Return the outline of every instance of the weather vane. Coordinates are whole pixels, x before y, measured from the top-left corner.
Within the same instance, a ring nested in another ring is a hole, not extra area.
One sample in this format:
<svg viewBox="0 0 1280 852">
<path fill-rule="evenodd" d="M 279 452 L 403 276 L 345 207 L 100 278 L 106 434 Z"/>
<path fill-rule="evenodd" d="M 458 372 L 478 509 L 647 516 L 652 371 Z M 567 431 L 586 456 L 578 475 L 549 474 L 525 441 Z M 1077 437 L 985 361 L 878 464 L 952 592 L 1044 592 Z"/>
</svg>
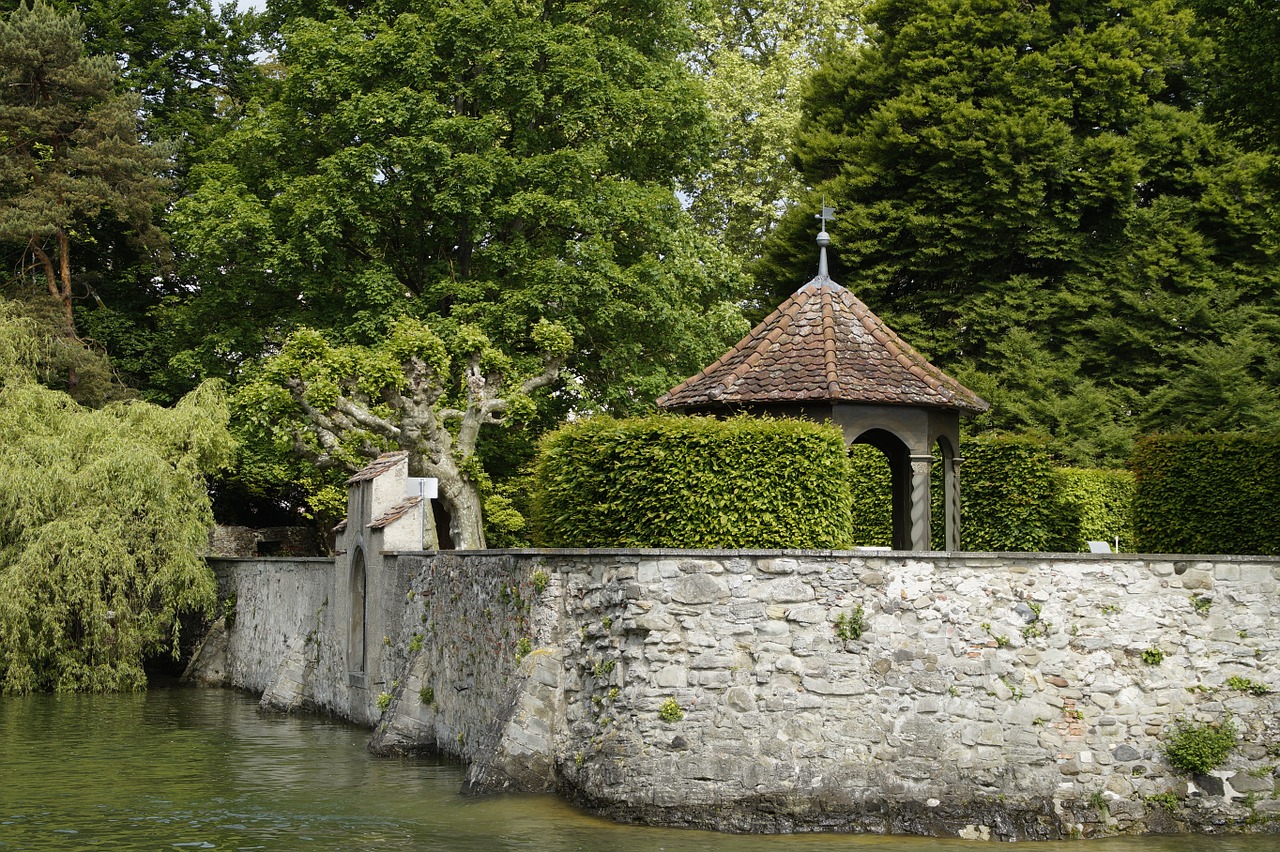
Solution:
<svg viewBox="0 0 1280 852">
<path fill-rule="evenodd" d="M 820 214 L 815 214 L 814 218 L 820 219 L 822 224 L 821 230 L 824 234 L 826 231 L 826 225 L 829 220 L 834 220 L 835 216 L 835 212 L 834 208 L 826 206 L 826 200 L 824 195 Z"/>
<path fill-rule="evenodd" d="M 827 206 L 824 194 L 821 209 L 821 213 L 814 216 L 821 220 L 821 230 L 817 238 L 817 242 L 820 247 L 819 270 L 817 275 L 821 278 L 829 278 L 826 249 L 830 242 L 830 237 L 826 229 L 827 222 L 834 219 L 835 209 Z"/>
</svg>

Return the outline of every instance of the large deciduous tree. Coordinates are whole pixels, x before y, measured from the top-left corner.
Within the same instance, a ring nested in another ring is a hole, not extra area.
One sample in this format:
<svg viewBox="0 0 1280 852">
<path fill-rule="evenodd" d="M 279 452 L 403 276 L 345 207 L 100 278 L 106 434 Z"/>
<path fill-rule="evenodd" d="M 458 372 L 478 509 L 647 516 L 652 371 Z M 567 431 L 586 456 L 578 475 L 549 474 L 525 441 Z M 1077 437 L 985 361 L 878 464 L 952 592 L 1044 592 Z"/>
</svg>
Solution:
<svg viewBox="0 0 1280 852">
<path fill-rule="evenodd" d="M 301 328 L 241 387 L 236 404 L 257 447 L 269 446 L 306 457 L 321 467 L 353 472 L 388 448 L 408 451 L 410 474 L 438 478 L 439 497 L 450 518 L 449 540 L 460 549 L 485 548 L 484 514 L 485 496 L 486 476 L 475 453 L 483 426 L 502 426 L 530 415 L 535 407 L 529 394 L 554 382 L 572 343 L 563 328 L 543 321 L 531 333 L 540 356 L 514 359 L 496 348 L 476 326 L 454 326 L 442 337 L 420 321 L 401 319 L 378 344 L 334 346 L 319 332 Z M 330 493 L 331 509 L 345 508 L 345 493 Z M 313 501 L 322 504 L 326 496 L 317 493 Z"/>
<path fill-rule="evenodd" d="M 174 327 L 208 327 L 215 316 L 219 329 L 191 348 L 181 362 L 208 371 L 231 369 L 298 324 L 333 330 L 349 341 L 369 342 L 400 315 L 456 319 L 477 325 L 501 348 L 518 351 L 541 316 L 565 326 L 576 343 L 568 365 L 592 397 L 611 406 L 635 407 L 670 386 L 721 340 L 726 309 L 707 310 L 733 294 L 720 270 L 701 261 L 701 247 L 672 189 L 705 159 L 709 130 L 699 88 L 677 57 L 688 36 L 681 4 L 666 0 L 632 0 L 623 4 L 517 0 L 415 1 L 362 4 L 355 13 L 314 4 L 284 17 L 277 50 L 283 73 L 270 96 L 260 98 L 220 146 L 221 157 L 197 170 L 198 186 L 173 217 L 182 245 L 194 258 L 200 295 L 173 315 Z"/>
<path fill-rule="evenodd" d="M 803 180 L 787 155 L 799 118 L 804 82 L 822 57 L 833 50 L 854 48 L 861 38 L 860 16 L 865 0 L 710 0 L 693 4 L 695 45 L 687 57 L 691 68 L 704 80 L 717 142 L 710 161 L 687 186 L 691 213 L 702 228 L 719 237 L 735 259 L 748 262 L 759 254 L 766 238 L 786 210 L 802 196 Z"/>
<path fill-rule="evenodd" d="M 217 594 L 214 579 L 204 560 L 212 518 L 203 476 L 228 462 L 233 448 L 227 428 L 228 409 L 220 389 L 212 384 L 196 390 L 170 411 L 143 402 L 115 403 L 96 410 L 82 408 L 64 394 L 36 382 L 46 337 L 10 303 L 0 298 L 0 690 L 7 692 L 135 689 L 145 685 L 144 661 L 161 653 L 178 654 L 182 614 L 209 612 Z"/>
<path fill-rule="evenodd" d="M 1276 410 L 1276 392 L 1266 386 L 1278 307 L 1275 220 L 1263 177 L 1271 164 L 1265 155 L 1241 151 L 1199 115 L 1196 92 L 1208 44 L 1195 34 L 1191 12 L 1171 1 L 1019 2 L 1012 0 L 882 0 L 870 9 L 871 46 L 827 61 L 813 79 L 794 155 L 809 183 L 842 210 L 830 229 L 837 248 L 831 270 L 897 329 L 996 403 L 984 425 L 1041 429 L 1059 438 L 1056 448 L 1078 463 L 1122 459 L 1136 429 L 1179 427 L 1197 418 L 1171 395 L 1148 401 L 1187 365 L 1204 362 L 1247 328 L 1254 357 L 1236 375 L 1254 388 L 1232 395 Z M 782 223 L 760 274 L 785 291 L 812 271 L 810 208 Z"/>
<path fill-rule="evenodd" d="M 20 276 L 36 275 L 61 308 L 65 327 L 74 333 L 73 299 L 86 294 L 77 292 L 72 247 L 86 239 L 86 231 L 103 218 L 124 222 L 132 239 L 154 248 L 163 240 L 152 220 L 154 207 L 164 200 L 162 173 L 166 166 L 164 159 L 139 139 L 138 98 L 116 92 L 118 70 L 112 57 L 85 55 L 81 25 L 77 13 L 60 14 L 41 0 L 30 7 L 22 4 L 0 23 L 0 242 L 13 246 Z"/>
<path fill-rule="evenodd" d="M 504 379 L 503 394 L 543 371 L 543 351 L 532 334 L 544 318 L 570 335 L 555 386 L 536 395 L 542 424 L 575 409 L 636 410 L 713 358 L 745 329 L 733 299 L 742 287 L 731 266 L 707 259 L 715 244 L 697 231 L 674 190 L 706 161 L 710 130 L 701 89 L 679 57 L 690 37 L 682 5 L 674 0 L 629 0 L 623 3 L 510 0 L 388 0 L 339 9 L 323 4 L 268 5 L 283 23 L 275 42 L 280 71 L 194 175 L 194 192 L 177 205 L 171 222 L 198 292 L 165 310 L 166 330 L 194 342 L 174 359 L 173 368 L 196 375 L 240 376 L 302 325 L 318 330 L 336 351 L 348 346 L 377 348 L 403 317 L 424 321 L 446 339 L 459 366 L 479 350 L 452 347 L 465 327 L 484 337 L 483 350 L 538 367 Z M 451 510 L 462 525 L 459 540 L 472 547 L 483 538 L 472 514 L 478 498 L 459 493 Z M 421 455 L 423 472 L 447 461 L 447 431 L 437 432 Z M 456 383 L 436 389 L 441 410 L 468 411 Z M 514 453 L 491 453 L 508 470 L 520 464 Z M 472 482 L 480 464 L 468 448 L 457 459 L 472 465 Z M 398 445 L 382 427 L 376 444 Z M 302 419 L 306 393 L 289 410 Z M 312 404 L 308 425 L 329 408 Z M 381 386 L 363 391 L 386 404 Z"/>
</svg>

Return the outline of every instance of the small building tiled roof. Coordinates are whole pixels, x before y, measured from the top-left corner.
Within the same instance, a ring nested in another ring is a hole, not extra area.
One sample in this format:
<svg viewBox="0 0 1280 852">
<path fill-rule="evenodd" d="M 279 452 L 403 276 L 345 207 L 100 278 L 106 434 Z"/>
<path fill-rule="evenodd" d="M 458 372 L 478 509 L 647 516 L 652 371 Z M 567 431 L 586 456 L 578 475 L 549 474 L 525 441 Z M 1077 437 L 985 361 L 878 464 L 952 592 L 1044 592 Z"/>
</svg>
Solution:
<svg viewBox="0 0 1280 852">
<path fill-rule="evenodd" d="M 825 402 L 865 403 L 949 409 L 978 414 L 990 408 L 988 403 L 928 361 L 887 326 L 858 298 L 823 274 L 803 286 L 715 363 L 673 388 L 656 402 L 660 409 L 684 409 L 742 404 Z"/>
<path fill-rule="evenodd" d="M 400 462 L 408 457 L 408 451 L 396 451 L 382 454 L 368 465 L 355 473 L 346 481 L 346 486 L 374 479 L 390 471 Z"/>
<path fill-rule="evenodd" d="M 402 517 L 422 502 L 422 496 L 413 496 L 402 501 L 389 509 L 383 514 L 368 525 L 370 529 L 382 529 Z"/>
</svg>

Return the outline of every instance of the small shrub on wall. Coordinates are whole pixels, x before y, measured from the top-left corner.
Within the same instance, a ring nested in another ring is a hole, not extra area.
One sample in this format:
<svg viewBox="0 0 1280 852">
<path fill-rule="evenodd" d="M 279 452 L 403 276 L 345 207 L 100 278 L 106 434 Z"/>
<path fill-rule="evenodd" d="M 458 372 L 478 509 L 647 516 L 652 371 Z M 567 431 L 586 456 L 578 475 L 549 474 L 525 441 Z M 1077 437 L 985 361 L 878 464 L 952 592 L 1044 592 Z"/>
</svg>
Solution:
<svg viewBox="0 0 1280 852">
<path fill-rule="evenodd" d="M 740 417 L 722 421 L 707 417 L 658 416 L 625 420 L 599 416 L 565 426 L 542 439 L 532 494 L 535 540 L 543 546 L 598 547 L 773 548 L 845 548 L 851 544 L 849 464 L 838 428 L 801 421 Z"/>
<path fill-rule="evenodd" d="M 1280 503 L 1280 437 L 1236 434 L 1183 435 L 1152 435 L 1139 441 L 1134 454 L 1133 467 L 1136 478 L 1134 522 L 1138 551 L 1158 553 L 1241 554 L 1280 555 L 1280 525 L 1275 514 Z"/>
</svg>

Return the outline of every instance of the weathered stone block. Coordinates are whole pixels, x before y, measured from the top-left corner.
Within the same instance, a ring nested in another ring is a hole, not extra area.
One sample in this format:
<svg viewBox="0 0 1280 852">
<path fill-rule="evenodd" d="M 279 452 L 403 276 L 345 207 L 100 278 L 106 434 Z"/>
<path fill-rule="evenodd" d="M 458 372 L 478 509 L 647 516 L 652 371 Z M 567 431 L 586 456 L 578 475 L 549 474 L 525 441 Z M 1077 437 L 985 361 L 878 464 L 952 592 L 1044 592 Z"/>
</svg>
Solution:
<svg viewBox="0 0 1280 852">
<path fill-rule="evenodd" d="M 729 598 L 729 592 L 723 581 L 713 576 L 705 574 L 691 574 L 679 577 L 673 585 L 671 595 L 673 600 L 688 605 L 715 603 L 724 601 Z"/>
<path fill-rule="evenodd" d="M 757 584 L 751 593 L 753 598 L 769 603 L 795 603 L 811 601 L 816 597 L 813 587 L 796 578 L 785 578 L 777 580 L 767 581 Z"/>
</svg>

